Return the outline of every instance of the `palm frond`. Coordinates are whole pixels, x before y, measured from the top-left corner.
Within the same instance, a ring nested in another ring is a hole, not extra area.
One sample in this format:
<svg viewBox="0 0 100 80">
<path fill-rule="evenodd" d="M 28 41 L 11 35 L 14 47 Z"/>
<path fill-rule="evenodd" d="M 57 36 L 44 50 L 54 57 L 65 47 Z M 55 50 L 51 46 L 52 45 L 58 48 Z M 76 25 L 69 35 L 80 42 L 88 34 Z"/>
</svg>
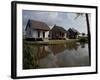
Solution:
<svg viewBox="0 0 100 80">
<path fill-rule="evenodd" d="M 76 17 L 73 19 L 77 19 L 79 16 L 83 16 L 83 13 L 76 13 Z"/>
</svg>

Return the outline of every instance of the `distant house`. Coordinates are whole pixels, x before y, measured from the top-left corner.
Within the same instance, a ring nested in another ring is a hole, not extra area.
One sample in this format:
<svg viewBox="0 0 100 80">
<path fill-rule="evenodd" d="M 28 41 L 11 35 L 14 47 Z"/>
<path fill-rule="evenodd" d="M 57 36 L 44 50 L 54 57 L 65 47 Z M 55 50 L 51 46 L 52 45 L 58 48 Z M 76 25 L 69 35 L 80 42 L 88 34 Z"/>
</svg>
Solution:
<svg viewBox="0 0 100 80">
<path fill-rule="evenodd" d="M 89 34 L 81 33 L 77 36 L 82 37 L 88 37 L 88 35 Z"/>
<path fill-rule="evenodd" d="M 47 38 L 48 38 L 50 28 L 49 27 L 46 23 L 40 21 L 32 20 L 28 20 L 27 25 L 25 30 L 26 32 L 26 38 L 30 38 L 37 39 L 42 38 L 40 39 Z"/>
<path fill-rule="evenodd" d="M 73 28 L 69 28 L 67 31 L 67 36 L 66 37 L 70 39 L 74 39 L 78 38 L 79 32 L 77 30 Z"/>
<path fill-rule="evenodd" d="M 49 35 L 49 39 L 65 39 L 66 37 L 66 30 L 62 27 L 54 25 L 54 27 L 50 30 Z"/>
</svg>

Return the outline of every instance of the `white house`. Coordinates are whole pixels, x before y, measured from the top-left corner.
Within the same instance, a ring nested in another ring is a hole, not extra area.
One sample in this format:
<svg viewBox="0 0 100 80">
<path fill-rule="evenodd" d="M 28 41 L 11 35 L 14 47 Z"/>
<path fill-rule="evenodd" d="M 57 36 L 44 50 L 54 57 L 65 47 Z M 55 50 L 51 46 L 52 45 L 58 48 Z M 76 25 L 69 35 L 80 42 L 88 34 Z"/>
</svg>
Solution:
<svg viewBox="0 0 100 80">
<path fill-rule="evenodd" d="M 88 37 L 88 35 L 84 33 L 81 33 L 77 36 L 82 37 Z"/>
<path fill-rule="evenodd" d="M 26 38 L 37 38 L 35 39 L 39 38 L 43 38 L 41 39 L 48 38 L 50 28 L 49 27 L 46 23 L 40 21 L 32 20 L 28 20 L 28 22 L 25 29 L 26 33 Z"/>
</svg>

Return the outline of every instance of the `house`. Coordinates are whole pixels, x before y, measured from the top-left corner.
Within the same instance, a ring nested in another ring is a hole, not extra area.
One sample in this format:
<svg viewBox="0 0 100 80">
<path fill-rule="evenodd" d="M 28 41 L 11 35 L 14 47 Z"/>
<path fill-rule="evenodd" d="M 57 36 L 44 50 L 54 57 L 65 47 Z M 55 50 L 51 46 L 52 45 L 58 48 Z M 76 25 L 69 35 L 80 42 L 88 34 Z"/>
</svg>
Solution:
<svg viewBox="0 0 100 80">
<path fill-rule="evenodd" d="M 45 38 L 48 38 L 50 28 L 49 27 L 46 23 L 40 21 L 32 20 L 28 20 L 25 30 L 26 32 L 26 38 L 31 38 L 33 40 L 39 40 L 40 39 L 41 40 Z"/>
<path fill-rule="evenodd" d="M 49 39 L 65 39 L 66 37 L 66 30 L 62 27 L 55 25 L 54 26 L 50 31 L 49 34 Z"/>
<path fill-rule="evenodd" d="M 89 34 L 81 33 L 77 36 L 82 37 L 88 37 L 88 35 Z"/>
<path fill-rule="evenodd" d="M 74 39 L 78 38 L 79 33 L 76 29 L 72 28 L 70 28 L 67 30 L 67 34 L 66 37 L 70 39 Z"/>
</svg>

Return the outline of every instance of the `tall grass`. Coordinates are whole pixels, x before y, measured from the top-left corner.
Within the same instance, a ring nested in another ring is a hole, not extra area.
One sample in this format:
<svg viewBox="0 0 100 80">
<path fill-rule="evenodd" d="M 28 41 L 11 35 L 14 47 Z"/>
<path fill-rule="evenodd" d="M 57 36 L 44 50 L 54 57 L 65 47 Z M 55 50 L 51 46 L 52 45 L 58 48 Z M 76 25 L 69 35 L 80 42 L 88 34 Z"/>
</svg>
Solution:
<svg viewBox="0 0 100 80">
<path fill-rule="evenodd" d="M 29 45 L 23 44 L 23 69 L 33 69 L 38 67 L 38 62 L 36 52 L 37 48 L 33 46 L 33 47 Z"/>
</svg>

